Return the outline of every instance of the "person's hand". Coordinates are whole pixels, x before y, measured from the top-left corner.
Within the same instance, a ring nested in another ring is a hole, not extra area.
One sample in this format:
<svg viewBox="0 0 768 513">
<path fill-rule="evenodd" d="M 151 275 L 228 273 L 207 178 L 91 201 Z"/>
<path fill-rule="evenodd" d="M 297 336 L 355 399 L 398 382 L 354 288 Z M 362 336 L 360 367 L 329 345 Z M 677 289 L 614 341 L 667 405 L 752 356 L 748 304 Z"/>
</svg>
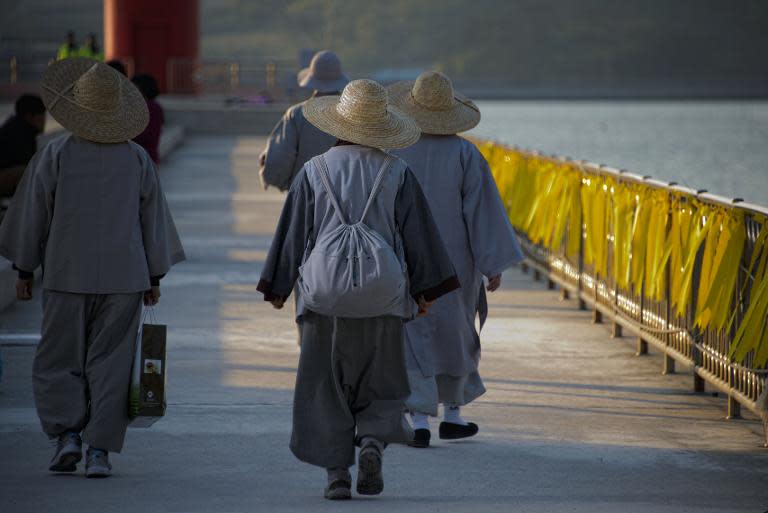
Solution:
<svg viewBox="0 0 768 513">
<path fill-rule="evenodd" d="M 30 301 L 33 297 L 32 291 L 33 287 L 33 279 L 23 280 L 25 279 L 17 279 L 16 286 L 16 296 L 18 300 L 25 301 Z"/>
<path fill-rule="evenodd" d="M 503 275 L 499 274 L 488 279 L 487 291 L 492 292 L 498 290 L 501 284 L 502 276 Z"/>
<path fill-rule="evenodd" d="M 435 301 L 427 301 L 422 295 L 418 300 L 418 308 L 419 308 L 418 312 L 417 317 L 423 317 L 427 315 L 430 308 L 435 304 Z"/>
<path fill-rule="evenodd" d="M 285 299 L 283 298 L 276 298 L 271 301 L 270 301 L 273 307 L 278 310 L 282 309 L 285 303 Z"/>
<path fill-rule="evenodd" d="M 161 296 L 160 287 L 158 286 L 154 286 L 149 290 L 145 291 L 143 298 L 143 302 L 145 306 L 153 306 L 158 303 Z"/>
</svg>

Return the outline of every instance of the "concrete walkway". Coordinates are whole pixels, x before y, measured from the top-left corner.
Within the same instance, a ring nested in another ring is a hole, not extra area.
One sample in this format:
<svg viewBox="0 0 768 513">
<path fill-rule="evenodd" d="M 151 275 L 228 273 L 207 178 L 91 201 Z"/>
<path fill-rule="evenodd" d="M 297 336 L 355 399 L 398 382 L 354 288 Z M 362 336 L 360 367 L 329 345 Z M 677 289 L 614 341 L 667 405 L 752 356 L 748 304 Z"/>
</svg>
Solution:
<svg viewBox="0 0 768 513">
<path fill-rule="evenodd" d="M 298 353 L 291 313 L 271 310 L 254 290 L 283 198 L 279 193 L 260 191 L 255 163 L 263 141 L 256 138 L 191 138 L 160 171 L 190 259 L 166 278 L 158 317 L 169 325 L 169 409 L 167 417 L 149 429 L 130 429 L 124 453 L 112 456 L 116 474 L 107 481 L 90 481 L 77 476 L 50 476 L 45 470 L 53 449 L 40 432 L 32 403 L 30 372 L 40 314 L 38 304 L 18 304 L 0 316 L 0 338 L 6 370 L 0 388 L 0 513 L 95 512 L 168 512 L 211 513 L 353 511 L 398 512 L 649 512 L 762 512 L 768 509 L 768 450 L 762 448 L 762 430 L 758 420 L 724 421 L 722 398 L 692 394 L 690 375 L 661 376 L 659 356 L 635 357 L 631 339 L 611 340 L 605 326 L 590 325 L 589 316 L 516 271 L 506 274 L 504 289 L 490 297 L 492 315 L 485 331 L 482 370 L 489 392 L 464 412 L 482 427 L 476 439 L 453 443 L 437 442 L 428 451 L 395 446 L 385 452 L 385 494 L 342 505 L 322 500 L 324 471 L 297 462 L 288 450 L 292 392 Z"/>
</svg>

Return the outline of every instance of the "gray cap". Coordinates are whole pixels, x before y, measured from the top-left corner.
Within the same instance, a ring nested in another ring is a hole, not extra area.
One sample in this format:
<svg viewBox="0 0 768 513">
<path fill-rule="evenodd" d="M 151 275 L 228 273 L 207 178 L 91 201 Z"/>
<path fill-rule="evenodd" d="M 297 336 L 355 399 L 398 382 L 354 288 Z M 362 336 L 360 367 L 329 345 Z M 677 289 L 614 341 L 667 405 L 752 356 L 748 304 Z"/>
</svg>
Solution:
<svg viewBox="0 0 768 513">
<path fill-rule="evenodd" d="M 318 52 L 314 55 L 308 68 L 303 69 L 298 73 L 297 78 L 299 86 L 313 89 L 324 93 L 340 91 L 346 86 L 349 80 L 342 72 L 340 60 L 334 52 L 327 50 L 323 50 Z"/>
</svg>

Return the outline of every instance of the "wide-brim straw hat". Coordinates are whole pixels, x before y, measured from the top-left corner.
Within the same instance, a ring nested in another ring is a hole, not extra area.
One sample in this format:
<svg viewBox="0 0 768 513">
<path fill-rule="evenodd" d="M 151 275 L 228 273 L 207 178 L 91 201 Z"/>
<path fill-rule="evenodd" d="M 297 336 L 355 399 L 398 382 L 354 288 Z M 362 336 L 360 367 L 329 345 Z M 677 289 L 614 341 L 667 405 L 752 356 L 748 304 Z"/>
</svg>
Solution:
<svg viewBox="0 0 768 513">
<path fill-rule="evenodd" d="M 310 88 L 325 93 L 341 91 L 349 82 L 348 77 L 342 72 L 341 63 L 338 57 L 334 52 L 327 50 L 323 50 L 316 53 L 311 60 L 310 66 L 301 70 L 297 75 L 297 81 L 300 87 Z"/>
<path fill-rule="evenodd" d="M 303 116 L 317 128 L 341 140 L 382 149 L 394 149 L 407 147 L 415 143 L 420 138 L 420 131 L 415 121 L 399 110 L 389 105 L 387 91 L 382 85 L 372 80 L 363 79 L 350 82 L 343 90 L 341 96 L 328 96 L 312 98 L 303 104 Z"/>
<path fill-rule="evenodd" d="M 146 101 L 140 92 L 126 77 L 107 65 L 85 58 L 75 57 L 58 61 L 50 65 L 43 75 L 42 84 L 42 98 L 47 109 L 56 121 L 77 136 L 98 143 L 117 143 L 130 140 L 143 132 L 149 121 L 149 114 Z"/>
<path fill-rule="evenodd" d="M 431 71 L 420 74 L 416 81 L 397 82 L 388 88 L 391 101 L 394 105 L 416 120 L 422 132 L 427 134 L 444 135 L 456 134 L 472 129 L 480 122 L 481 116 L 479 108 L 469 99 L 454 90 L 451 80 L 443 73 Z"/>
</svg>

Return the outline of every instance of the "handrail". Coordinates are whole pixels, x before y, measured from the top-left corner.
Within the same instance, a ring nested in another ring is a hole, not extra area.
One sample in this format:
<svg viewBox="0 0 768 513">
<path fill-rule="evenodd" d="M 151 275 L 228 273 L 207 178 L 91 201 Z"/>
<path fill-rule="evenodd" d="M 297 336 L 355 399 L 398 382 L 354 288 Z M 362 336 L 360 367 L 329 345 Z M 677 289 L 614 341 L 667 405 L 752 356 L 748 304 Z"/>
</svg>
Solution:
<svg viewBox="0 0 768 513">
<path fill-rule="evenodd" d="M 581 306 L 592 305 L 596 322 L 606 316 L 613 320 L 615 334 L 623 327 L 638 335 L 638 354 L 644 353 L 649 343 L 664 352 L 664 371 L 673 371 L 675 361 L 694 368 L 694 389 L 702 391 L 705 382 L 728 393 L 728 417 L 738 417 L 742 405 L 763 417 L 768 426 L 768 390 L 764 381 L 768 364 L 768 208 L 721 196 L 603 165 L 484 141 L 475 141 L 488 161 L 513 224 L 522 237 L 528 265 L 536 269 L 535 276 L 547 272 L 551 284 L 558 283 L 566 296 L 575 293 Z"/>
</svg>

